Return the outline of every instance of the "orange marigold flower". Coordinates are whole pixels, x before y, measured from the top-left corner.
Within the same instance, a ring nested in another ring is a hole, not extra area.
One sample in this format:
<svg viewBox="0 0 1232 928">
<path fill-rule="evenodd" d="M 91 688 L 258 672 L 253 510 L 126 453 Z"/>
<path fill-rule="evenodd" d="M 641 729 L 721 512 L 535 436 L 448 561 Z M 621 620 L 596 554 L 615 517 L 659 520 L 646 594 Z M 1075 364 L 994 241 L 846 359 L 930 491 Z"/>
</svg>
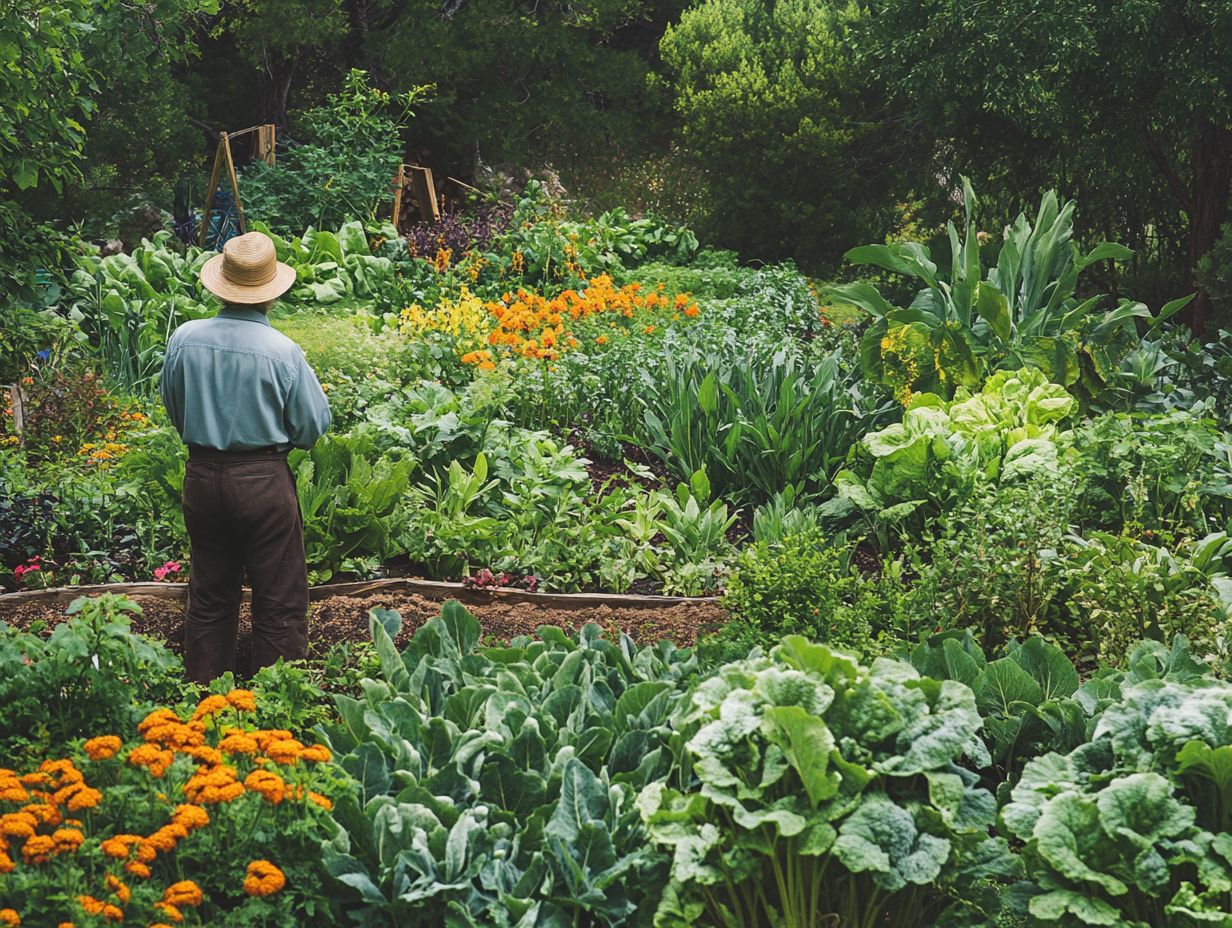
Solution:
<svg viewBox="0 0 1232 928">
<path fill-rule="evenodd" d="M 251 691 L 242 689 L 234 689 L 225 695 L 226 701 L 235 709 L 241 711 L 256 711 L 256 706 L 255 696 Z"/>
<path fill-rule="evenodd" d="M 55 851 L 55 842 L 52 837 L 44 835 L 36 835 L 27 839 L 22 848 L 22 855 L 27 861 L 35 863 L 44 863 Z"/>
<path fill-rule="evenodd" d="M 129 861 L 125 866 L 125 870 L 132 875 L 144 879 L 148 879 L 151 874 L 149 867 L 144 864 L 137 861 Z"/>
<path fill-rule="evenodd" d="M 269 861 L 265 860 L 257 860 L 249 863 L 243 886 L 246 893 L 251 896 L 258 897 L 271 895 L 281 890 L 285 885 L 285 875 L 279 868 Z"/>
<path fill-rule="evenodd" d="M 18 913 L 13 908 L 4 908 L 0 910 L 0 924 L 17 927 L 21 925 L 21 919 Z"/>
<path fill-rule="evenodd" d="M 145 718 L 138 726 L 138 732 L 144 735 L 146 731 L 155 726 L 160 724 L 173 723 L 179 723 L 180 719 L 172 710 L 165 708 L 159 708 L 148 714 Z"/>
<path fill-rule="evenodd" d="M 117 838 L 110 838 L 103 840 L 100 844 L 100 848 L 105 855 L 117 859 L 125 859 L 129 856 L 130 848 L 128 844 Z"/>
<path fill-rule="evenodd" d="M 276 805 L 283 800 L 286 789 L 285 783 L 281 777 L 271 771 L 261 770 L 255 770 L 247 776 L 244 782 L 246 788 L 261 795 L 269 802 Z"/>
<path fill-rule="evenodd" d="M 97 807 L 102 800 L 103 796 L 99 790 L 87 786 L 76 791 L 71 797 L 68 802 L 68 810 L 73 811 L 85 809 L 91 809 Z"/>
<path fill-rule="evenodd" d="M 40 771 L 36 771 L 22 775 L 19 779 L 21 784 L 28 787 L 45 786 L 50 782 L 50 777 L 46 772 Z"/>
<path fill-rule="evenodd" d="M 310 790 L 307 794 L 309 800 L 327 811 L 333 810 L 333 802 L 325 796 L 319 793 Z"/>
<path fill-rule="evenodd" d="M 61 922 L 56 928 L 76 928 L 73 922 Z"/>
<path fill-rule="evenodd" d="M 127 904 L 131 898 L 131 891 L 124 882 L 117 877 L 111 874 L 107 874 L 105 880 L 108 889 L 123 903 Z"/>
<path fill-rule="evenodd" d="M 168 920 L 175 923 L 179 923 L 183 921 L 183 915 L 177 907 L 169 903 L 160 901 L 154 904 L 154 908 L 159 910 Z"/>
<path fill-rule="evenodd" d="M 300 755 L 304 747 L 301 742 L 292 738 L 279 740 L 270 743 L 265 750 L 266 754 L 277 763 L 286 764 L 294 764 Z"/>
<path fill-rule="evenodd" d="M 41 823 L 52 826 L 58 826 L 62 821 L 62 816 L 59 809 L 51 803 L 32 803 L 24 807 L 21 811 L 32 815 Z"/>
<path fill-rule="evenodd" d="M 229 734 L 218 743 L 218 750 L 226 754 L 243 754 L 249 755 L 257 753 L 258 747 L 255 739 L 244 733 Z"/>
<path fill-rule="evenodd" d="M 75 851 L 84 843 L 85 838 L 82 832 L 75 828 L 59 828 L 53 833 L 52 838 L 55 843 L 58 852 Z"/>
<path fill-rule="evenodd" d="M 103 905 L 102 914 L 105 919 L 116 922 L 122 922 L 124 917 L 123 910 L 112 904 L 107 903 Z"/>
<path fill-rule="evenodd" d="M 306 761 L 324 763 L 331 760 L 332 754 L 327 746 L 320 744 L 305 747 L 300 753 L 300 758 Z"/>
<path fill-rule="evenodd" d="M 195 805 L 187 804 L 182 804 L 177 806 L 172 816 L 172 821 L 177 824 L 182 825 L 186 830 L 191 831 L 204 827 L 209 824 L 209 816 L 205 809 Z"/>
<path fill-rule="evenodd" d="M 85 895 L 76 897 L 78 902 L 86 913 L 92 915 L 102 914 L 104 903 L 91 896 Z"/>
<path fill-rule="evenodd" d="M 213 694 L 204 698 L 197 706 L 192 717 L 194 721 L 202 720 L 210 717 L 226 709 L 229 704 L 225 696 Z"/>
<path fill-rule="evenodd" d="M 119 737 L 112 735 L 106 735 L 90 739 L 85 742 L 84 749 L 88 757 L 93 761 L 98 761 L 111 758 L 119 751 L 122 743 Z"/>
<path fill-rule="evenodd" d="M 15 867 L 15 863 L 6 851 L 0 851 L 0 874 L 11 872 Z"/>
<path fill-rule="evenodd" d="M 16 780 L 7 781 L 9 785 L 0 786 L 0 801 L 13 802 L 25 802 L 30 798 L 27 790 Z"/>
<path fill-rule="evenodd" d="M 696 304 L 691 304 L 683 310 L 685 317 L 693 318 L 699 315 L 699 309 Z"/>
<path fill-rule="evenodd" d="M 157 855 L 158 849 L 148 840 L 142 840 L 137 847 L 137 860 L 143 863 L 147 864 L 154 861 Z"/>
<path fill-rule="evenodd" d="M 134 766 L 145 766 L 153 777 L 161 778 L 174 761 L 174 756 L 171 751 L 160 748 L 153 744 L 144 744 L 131 751 L 128 756 L 128 763 Z"/>
<path fill-rule="evenodd" d="M 201 745 L 188 749 L 185 753 L 200 763 L 214 765 L 221 764 L 223 760 L 223 756 L 220 751 L 207 745 Z"/>
<path fill-rule="evenodd" d="M 165 890 L 162 901 L 177 907 L 197 907 L 203 902 L 203 893 L 199 886 L 191 880 L 183 880 L 172 884 Z"/>
<path fill-rule="evenodd" d="M 269 744 L 276 741 L 293 739 L 292 733 L 285 730 L 259 730 L 251 733 L 251 735 L 257 743 L 260 750 L 266 750 Z"/>
<path fill-rule="evenodd" d="M 0 834 L 17 838 L 28 838 L 33 836 L 39 823 L 37 818 L 28 811 L 0 815 Z"/>
</svg>

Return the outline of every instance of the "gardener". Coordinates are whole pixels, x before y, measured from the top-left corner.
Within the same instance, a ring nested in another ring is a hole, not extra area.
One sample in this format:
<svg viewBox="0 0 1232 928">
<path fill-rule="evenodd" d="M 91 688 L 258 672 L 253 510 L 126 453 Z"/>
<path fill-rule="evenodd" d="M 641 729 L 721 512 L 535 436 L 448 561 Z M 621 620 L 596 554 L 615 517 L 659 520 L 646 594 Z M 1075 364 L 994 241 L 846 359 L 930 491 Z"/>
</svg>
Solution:
<svg viewBox="0 0 1232 928">
<path fill-rule="evenodd" d="M 216 317 L 183 323 L 169 339 L 160 387 L 164 406 L 190 453 L 183 486 L 183 512 L 191 543 L 191 569 L 185 623 L 185 662 L 189 678 L 204 683 L 234 668 L 239 608 L 245 570 L 252 590 L 252 671 L 279 658 L 294 659 L 306 656 L 308 592 L 301 514 L 287 455 L 292 447 L 309 448 L 331 424 L 327 398 L 298 345 L 272 327 L 266 315 L 274 300 L 286 292 L 295 280 L 295 269 L 276 261 L 274 245 L 268 236 L 254 232 L 228 240 L 221 254 L 208 260 L 199 272 L 202 284 L 226 304 Z"/>
</svg>

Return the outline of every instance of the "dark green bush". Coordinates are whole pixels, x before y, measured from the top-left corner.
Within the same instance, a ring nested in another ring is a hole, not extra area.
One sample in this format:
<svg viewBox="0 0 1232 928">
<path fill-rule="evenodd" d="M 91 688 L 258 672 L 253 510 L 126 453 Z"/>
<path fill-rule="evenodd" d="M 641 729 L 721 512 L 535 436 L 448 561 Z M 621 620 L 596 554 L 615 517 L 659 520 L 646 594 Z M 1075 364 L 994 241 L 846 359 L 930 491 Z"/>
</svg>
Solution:
<svg viewBox="0 0 1232 928">
<path fill-rule="evenodd" d="M 773 644 L 788 634 L 798 634 L 842 648 L 863 652 L 868 649 L 871 631 L 866 612 L 851 608 L 862 583 L 849 567 L 848 552 L 829 544 L 821 530 L 811 529 L 773 543 L 759 542 L 746 549 L 738 559 L 727 590 L 726 604 L 734 619 L 707 645 L 707 654 L 746 655 L 752 646 Z"/>
</svg>

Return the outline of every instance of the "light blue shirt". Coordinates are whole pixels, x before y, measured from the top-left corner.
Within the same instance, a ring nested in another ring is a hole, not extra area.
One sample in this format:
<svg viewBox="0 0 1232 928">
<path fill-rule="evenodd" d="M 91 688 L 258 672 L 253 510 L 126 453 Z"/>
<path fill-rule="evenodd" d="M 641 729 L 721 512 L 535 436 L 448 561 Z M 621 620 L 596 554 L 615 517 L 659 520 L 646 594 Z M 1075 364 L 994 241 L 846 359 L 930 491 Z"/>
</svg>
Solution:
<svg viewBox="0 0 1232 928">
<path fill-rule="evenodd" d="M 332 419 L 327 399 L 302 350 L 290 339 L 272 327 L 264 312 L 240 306 L 226 306 L 213 318 L 185 322 L 173 334 L 168 343 L 160 384 L 161 397 L 170 418 L 185 443 L 225 451 L 238 451 L 274 446 L 284 450 L 294 447 L 309 448 L 327 430 Z"/>
</svg>

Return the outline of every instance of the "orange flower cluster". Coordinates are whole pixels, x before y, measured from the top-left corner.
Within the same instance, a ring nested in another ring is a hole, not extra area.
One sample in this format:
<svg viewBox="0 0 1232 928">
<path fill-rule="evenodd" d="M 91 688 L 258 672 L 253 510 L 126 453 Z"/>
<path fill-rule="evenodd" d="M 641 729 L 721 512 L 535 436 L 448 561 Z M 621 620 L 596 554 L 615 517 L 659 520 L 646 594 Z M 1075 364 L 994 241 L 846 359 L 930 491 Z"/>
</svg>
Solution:
<svg viewBox="0 0 1232 928">
<path fill-rule="evenodd" d="M 654 332 L 655 326 L 646 319 L 659 318 L 664 313 L 694 317 L 701 312 L 685 293 L 670 299 L 661 293 L 662 288 L 643 294 L 640 285 L 636 283 L 617 288 L 607 274 L 593 279 L 583 291 L 566 290 L 552 299 L 520 289 L 514 294 L 505 293 L 500 300 L 485 305 L 497 322 L 488 336 L 489 347 L 506 349 L 514 355 L 534 359 L 553 359 L 580 343 L 573 333 L 574 324 L 593 317 L 605 316 L 614 320 L 613 326 L 625 329 L 636 319 L 644 332 Z M 461 358 L 466 363 L 485 364 L 493 360 L 489 352 L 474 352 Z"/>
<path fill-rule="evenodd" d="M 242 726 L 242 715 L 257 710 L 253 693 L 236 689 L 224 695 L 207 695 L 186 721 L 169 709 L 155 709 L 136 726 L 142 742 L 126 751 L 121 737 L 107 734 L 88 739 L 81 748 L 85 758 L 99 766 L 101 780 L 112 782 L 127 770 L 142 769 L 154 780 L 168 781 L 157 795 L 159 802 L 182 796 L 182 801 L 172 806 L 167 822 L 148 834 L 111 833 L 96 836 L 99 855 L 82 855 L 83 866 L 102 860 L 109 869 L 97 876 L 106 892 L 74 897 L 83 914 L 114 922 L 137 917 L 141 908 L 163 926 L 182 923 L 185 909 L 197 908 L 205 902 L 201 888 L 189 879 L 168 884 L 160 897 L 144 893 L 140 904 L 126 879 L 150 880 L 155 862 L 174 853 L 180 843 L 211 824 L 211 807 L 232 803 L 248 793 L 282 809 L 294 802 L 331 809 L 330 799 L 306 788 L 304 765 L 329 762 L 332 753 L 323 745 L 304 745 L 287 730 L 254 730 Z M 16 870 L 18 859 L 34 868 L 63 855 L 74 855 L 88 842 L 84 824 L 71 816 L 81 810 L 93 810 L 104 802 L 103 792 L 91 785 L 72 759 L 45 760 L 36 771 L 23 774 L 0 767 L 0 876 Z M 243 891 L 261 897 L 280 891 L 286 878 L 274 864 L 262 860 L 249 863 Z M 0 926 L 22 924 L 17 909 L 0 909 Z M 58 928 L 72 928 L 73 922 L 63 921 Z M 17 807 L 6 812 L 6 803 Z"/>
<path fill-rule="evenodd" d="M 279 868 L 267 860 L 255 860 L 248 865 L 244 884 L 244 890 L 248 895 L 256 897 L 268 896 L 281 890 L 285 885 L 285 876 Z"/>
</svg>

